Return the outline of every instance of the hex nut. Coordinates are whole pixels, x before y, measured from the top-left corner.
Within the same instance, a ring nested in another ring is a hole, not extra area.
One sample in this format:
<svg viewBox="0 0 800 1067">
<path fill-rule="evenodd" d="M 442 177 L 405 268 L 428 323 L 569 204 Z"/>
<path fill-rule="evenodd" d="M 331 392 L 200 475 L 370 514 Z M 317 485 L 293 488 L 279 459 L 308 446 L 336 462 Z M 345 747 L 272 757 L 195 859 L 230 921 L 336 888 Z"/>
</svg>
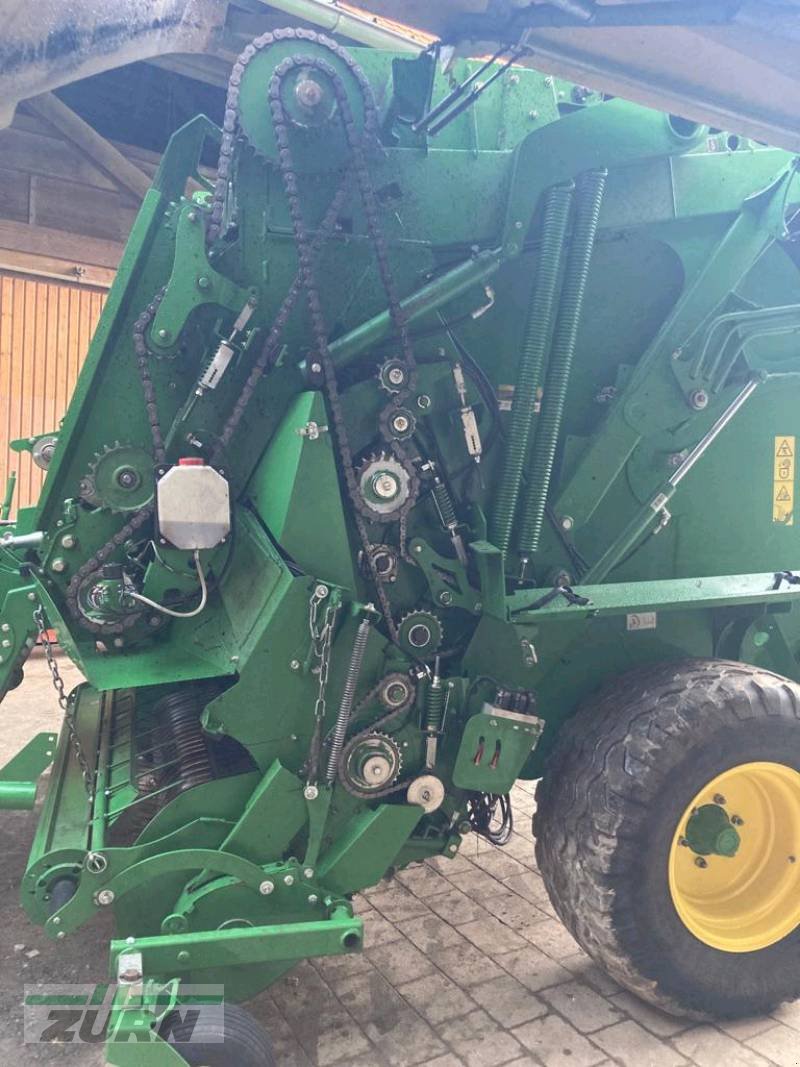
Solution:
<svg viewBox="0 0 800 1067">
<path fill-rule="evenodd" d="M 274 891 L 275 887 L 274 883 L 270 880 L 265 880 L 260 883 L 259 887 L 259 891 L 261 895 L 269 895 Z"/>
</svg>

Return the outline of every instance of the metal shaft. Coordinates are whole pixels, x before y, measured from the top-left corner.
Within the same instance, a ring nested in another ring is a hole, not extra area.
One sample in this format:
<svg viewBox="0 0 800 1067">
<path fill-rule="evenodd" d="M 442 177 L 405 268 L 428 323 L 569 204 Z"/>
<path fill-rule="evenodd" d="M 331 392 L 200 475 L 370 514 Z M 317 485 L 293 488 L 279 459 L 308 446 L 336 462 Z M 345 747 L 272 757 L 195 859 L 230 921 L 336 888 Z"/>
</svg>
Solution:
<svg viewBox="0 0 800 1067">
<path fill-rule="evenodd" d="M 490 539 L 504 554 L 508 551 L 537 397 L 541 381 L 545 357 L 551 334 L 560 264 L 574 188 L 573 183 L 552 186 L 546 194 L 544 216 L 536 280 L 526 323 L 523 344 L 511 413 L 510 425 L 502 474 L 494 510 Z"/>
<path fill-rule="evenodd" d="M 519 551 L 523 569 L 532 555 L 538 550 L 571 371 L 607 175 L 605 169 L 584 173 L 578 180 L 576 192 L 576 207 L 572 241 L 567 258 L 563 288 L 540 417 L 537 422 L 532 469 L 529 479 L 519 538 Z"/>
<path fill-rule="evenodd" d="M 358 627 L 354 641 L 331 744 L 325 781 L 331 786 L 335 780 L 338 772 L 338 763 L 349 723 L 362 664 L 370 632 L 370 618 L 364 618 Z"/>
</svg>

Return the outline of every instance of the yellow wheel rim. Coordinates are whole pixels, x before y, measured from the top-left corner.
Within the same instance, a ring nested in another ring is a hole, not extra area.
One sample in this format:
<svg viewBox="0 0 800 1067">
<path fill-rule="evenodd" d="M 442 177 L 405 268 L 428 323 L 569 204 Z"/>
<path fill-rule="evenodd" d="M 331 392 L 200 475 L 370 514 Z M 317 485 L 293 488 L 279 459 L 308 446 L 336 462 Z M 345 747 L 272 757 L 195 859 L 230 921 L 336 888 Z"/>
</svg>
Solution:
<svg viewBox="0 0 800 1067">
<path fill-rule="evenodd" d="M 669 884 L 673 904 L 684 925 L 703 943 L 727 952 L 757 951 L 781 940 L 800 924 L 800 772 L 773 762 L 752 762 L 736 766 L 714 778 L 693 798 L 676 827 L 669 855 Z M 708 850 L 711 841 L 722 853 Z"/>
</svg>

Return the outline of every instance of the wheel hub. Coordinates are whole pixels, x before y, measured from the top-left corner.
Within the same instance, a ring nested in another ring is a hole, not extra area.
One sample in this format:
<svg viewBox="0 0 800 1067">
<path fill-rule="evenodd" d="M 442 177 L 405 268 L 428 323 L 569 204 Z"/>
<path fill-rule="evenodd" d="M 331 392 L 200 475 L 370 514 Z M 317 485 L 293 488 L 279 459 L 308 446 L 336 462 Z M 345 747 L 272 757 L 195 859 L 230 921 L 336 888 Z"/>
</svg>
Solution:
<svg viewBox="0 0 800 1067">
<path fill-rule="evenodd" d="M 693 798 L 678 822 L 669 855 L 669 881 L 672 900 L 680 919 L 696 938 L 715 949 L 731 952 L 758 951 L 784 938 L 800 924 L 800 865 L 796 861 L 800 848 L 800 773 L 780 763 L 754 762 L 737 765 L 711 781 Z"/>
</svg>

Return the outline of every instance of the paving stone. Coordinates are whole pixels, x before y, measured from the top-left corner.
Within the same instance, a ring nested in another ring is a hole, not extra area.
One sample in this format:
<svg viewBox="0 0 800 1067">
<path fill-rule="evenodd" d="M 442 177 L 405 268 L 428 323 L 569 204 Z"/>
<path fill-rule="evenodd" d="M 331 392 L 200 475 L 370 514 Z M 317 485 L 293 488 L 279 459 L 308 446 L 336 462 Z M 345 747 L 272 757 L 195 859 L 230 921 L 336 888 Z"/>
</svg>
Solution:
<svg viewBox="0 0 800 1067">
<path fill-rule="evenodd" d="M 468 987 L 501 975 L 504 971 L 471 944 L 465 944 L 432 953 L 430 958 L 436 966 L 461 986 Z"/>
<path fill-rule="evenodd" d="M 449 881 L 457 888 L 471 897 L 482 903 L 491 898 L 492 894 L 498 890 L 498 882 L 494 877 L 485 871 L 473 866 L 470 871 L 456 873 L 449 877 Z"/>
<path fill-rule="evenodd" d="M 407 889 L 398 883 L 369 897 L 370 902 L 383 916 L 391 922 L 398 922 L 428 913 L 428 909 L 425 903 Z"/>
<path fill-rule="evenodd" d="M 364 973 L 373 969 L 371 962 L 363 952 L 343 954 L 316 958 L 313 961 L 315 968 L 327 983 L 333 984 L 346 977 L 356 974 Z"/>
<path fill-rule="evenodd" d="M 796 1030 L 800 1030 L 800 1000 L 780 1005 L 776 1010 L 772 1012 L 772 1017 L 778 1021 Z"/>
<path fill-rule="evenodd" d="M 697 1067 L 719 1067 L 723 1064 L 727 1067 L 768 1067 L 768 1061 L 758 1054 L 712 1026 L 701 1026 L 690 1030 L 674 1038 L 672 1043 Z"/>
<path fill-rule="evenodd" d="M 473 865 L 467 856 L 460 852 L 452 856 L 442 856 L 432 857 L 425 861 L 430 866 L 446 877 L 453 873 L 471 869 Z"/>
<path fill-rule="evenodd" d="M 505 974 L 471 989 L 472 996 L 497 1022 L 507 1029 L 516 1026 L 545 1014 L 548 1008 L 528 989 L 510 975 Z"/>
<path fill-rule="evenodd" d="M 397 984 L 419 977 L 434 969 L 430 959 L 406 939 L 401 940 L 389 942 L 372 949 L 367 949 L 366 953 L 372 962 L 392 984 Z"/>
<path fill-rule="evenodd" d="M 447 891 L 451 888 L 450 882 L 440 873 L 427 864 L 423 863 L 413 865 L 397 874 L 397 880 L 418 897 L 425 898 Z"/>
<path fill-rule="evenodd" d="M 430 1061 L 427 1065 L 427 1067 L 464 1067 L 463 1061 L 451 1053 L 449 1053 Z"/>
<path fill-rule="evenodd" d="M 550 905 L 549 897 L 543 881 L 540 875 L 533 871 L 526 871 L 503 880 L 504 886 L 524 898 L 539 906 Z"/>
<path fill-rule="evenodd" d="M 305 1024 L 295 1029 L 296 1038 L 319 1067 L 324 1067 L 344 1060 L 348 1063 L 356 1056 L 369 1051 L 369 1042 L 359 1026 L 344 1009 L 340 1008 L 337 1013 L 327 1013 L 307 1019 Z"/>
<path fill-rule="evenodd" d="M 396 926 L 377 912 L 373 912 L 364 917 L 364 947 L 369 948 L 384 944 L 390 941 L 396 940 L 402 936 Z"/>
<path fill-rule="evenodd" d="M 621 1013 L 604 998 L 588 987 L 578 982 L 564 983 L 542 992 L 541 997 L 581 1032 L 589 1033 L 621 1021 Z"/>
<path fill-rule="evenodd" d="M 461 1016 L 477 1009 L 475 1003 L 467 993 L 445 975 L 439 972 L 434 972 L 429 975 L 404 984 L 398 987 L 398 993 L 429 1022 L 435 1025 L 449 1019 Z"/>
<path fill-rule="evenodd" d="M 756 1016 L 754 1017 L 732 1020 L 720 1020 L 716 1022 L 717 1027 L 737 1040 L 744 1041 L 761 1033 L 773 1027 L 776 1021 L 770 1016 Z"/>
<path fill-rule="evenodd" d="M 575 954 L 578 949 L 577 943 L 562 924 L 556 920 L 548 919 L 532 927 L 527 938 L 533 944 L 552 958 L 559 961 Z"/>
<path fill-rule="evenodd" d="M 451 885 L 450 890 L 444 894 L 438 894 L 426 901 L 430 909 L 438 915 L 455 926 L 470 922 L 482 915 L 484 911 L 482 904 Z"/>
<path fill-rule="evenodd" d="M 508 843 L 503 846 L 504 852 L 523 864 L 527 868 L 536 868 L 534 849 L 534 845 L 530 836 L 523 836 L 517 833 L 513 833 Z"/>
<path fill-rule="evenodd" d="M 683 1057 L 670 1046 L 660 1040 L 633 1021 L 627 1020 L 592 1034 L 592 1039 L 603 1051 L 626 1067 L 679 1067 L 686 1062 Z"/>
<path fill-rule="evenodd" d="M 663 1012 L 627 991 L 614 994 L 609 998 L 614 1005 L 638 1022 L 651 1032 L 660 1037 L 669 1037 L 687 1029 L 692 1023 L 688 1020 L 679 1018 Z"/>
<path fill-rule="evenodd" d="M 457 930 L 442 918 L 436 915 L 427 915 L 422 917 L 408 920 L 398 924 L 398 929 L 422 951 L 426 953 L 447 948 L 457 944 L 463 944 L 465 939 Z"/>
<path fill-rule="evenodd" d="M 407 1012 L 407 1004 L 398 991 L 378 972 L 373 970 L 370 974 L 358 975 L 345 979 L 338 983 L 336 991 L 340 1001 L 351 1015 L 362 1025 L 371 1022 L 383 1023 L 387 1030 L 395 1024 L 399 1016 Z"/>
<path fill-rule="evenodd" d="M 596 1048 L 567 1022 L 554 1015 L 550 1015 L 535 1020 L 513 1030 L 514 1035 L 526 1049 L 530 1050 L 538 1060 L 550 1067 L 594 1067 L 605 1059 L 605 1055 Z"/>
<path fill-rule="evenodd" d="M 514 1037 L 500 1028 L 484 1011 L 478 1010 L 463 1018 L 451 1020 L 441 1025 L 438 1029 L 439 1034 L 455 1051 L 468 1067 L 496 1067 L 518 1057 L 522 1050 Z"/>
<path fill-rule="evenodd" d="M 509 890 L 500 889 L 495 892 L 487 903 L 487 910 L 497 918 L 524 937 L 529 929 L 534 925 L 547 919 L 548 915 L 536 905 Z"/>
<path fill-rule="evenodd" d="M 800 1061 L 800 1041 L 796 1030 L 784 1024 L 778 1024 L 745 1042 L 747 1046 L 771 1060 L 780 1067 L 796 1067 Z"/>
<path fill-rule="evenodd" d="M 305 1016 L 319 1014 L 325 1011 L 338 1011 L 338 1003 L 331 989 L 310 963 L 304 961 L 289 974 L 269 988 L 272 999 L 284 1017 L 292 1024 L 302 1020 Z"/>
<path fill-rule="evenodd" d="M 415 1011 L 409 1010 L 397 1017 L 391 1026 L 371 1022 L 366 1025 L 365 1032 L 376 1046 L 381 1057 L 393 1067 L 409 1067 L 416 1064 L 429 1064 L 431 1060 L 447 1051 L 445 1046 L 432 1029 Z"/>
<path fill-rule="evenodd" d="M 581 951 L 560 960 L 561 965 L 570 970 L 577 979 L 590 985 L 603 996 L 609 996 L 622 991 L 622 987 L 601 967 L 594 963 L 586 953 Z"/>
<path fill-rule="evenodd" d="M 479 850 L 473 860 L 476 865 L 499 880 L 527 873 L 525 866 L 517 860 L 500 849 L 491 848 L 490 850 L 484 851 Z"/>
<path fill-rule="evenodd" d="M 459 926 L 459 931 L 479 949 L 492 957 L 525 947 L 525 939 L 508 926 L 496 919 L 487 911 L 483 916 L 470 923 Z"/>
<path fill-rule="evenodd" d="M 534 992 L 571 980 L 573 975 L 555 961 L 531 945 L 521 950 L 497 957 L 495 961 L 529 989 Z"/>
</svg>

